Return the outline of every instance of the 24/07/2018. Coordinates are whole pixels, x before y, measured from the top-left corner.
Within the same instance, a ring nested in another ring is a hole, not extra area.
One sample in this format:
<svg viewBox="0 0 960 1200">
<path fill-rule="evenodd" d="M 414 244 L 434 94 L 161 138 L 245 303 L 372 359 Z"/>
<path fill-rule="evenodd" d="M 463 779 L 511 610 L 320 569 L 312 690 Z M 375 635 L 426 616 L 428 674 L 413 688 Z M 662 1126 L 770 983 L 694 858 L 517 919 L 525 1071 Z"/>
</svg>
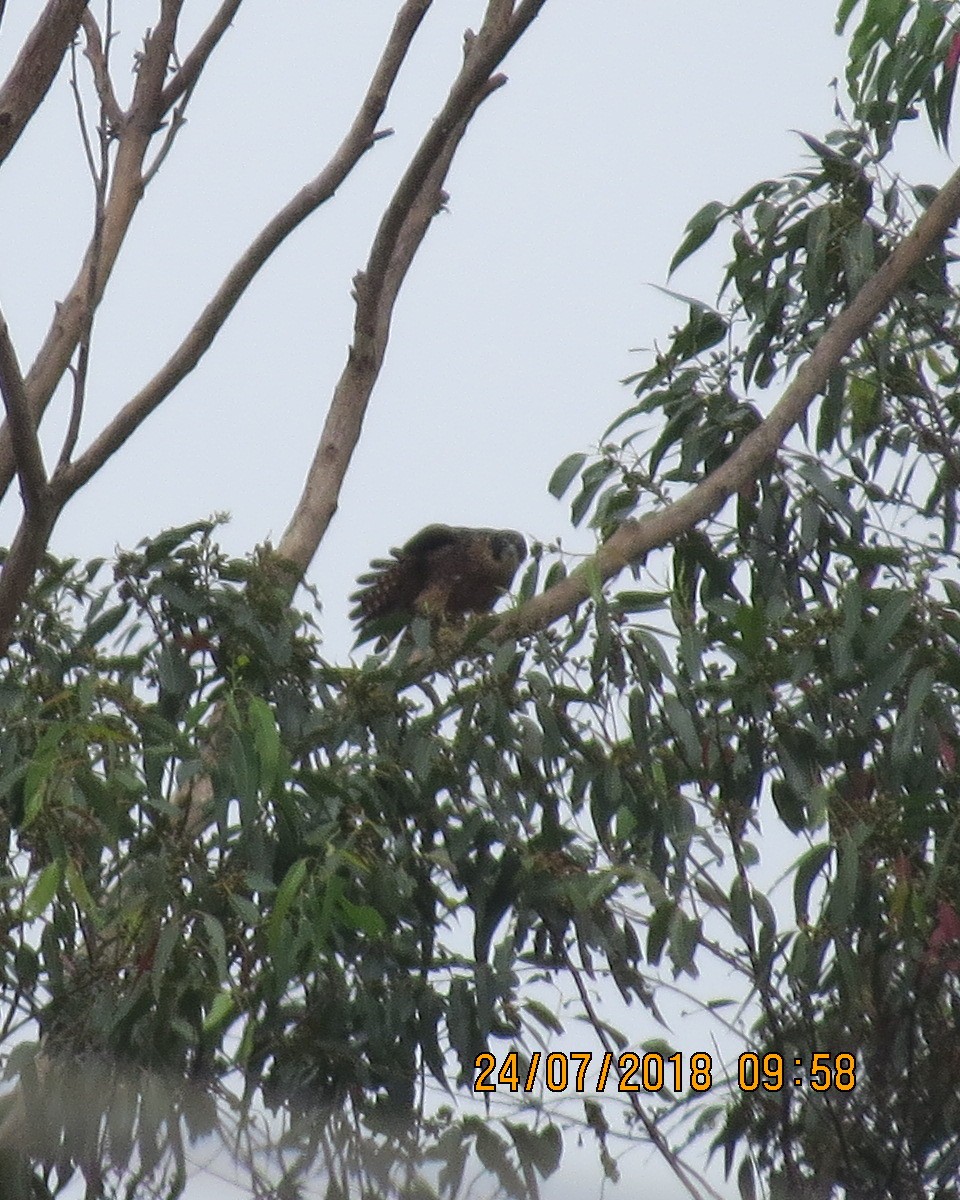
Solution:
<svg viewBox="0 0 960 1200">
<path fill-rule="evenodd" d="M 617 1059 L 610 1050 L 599 1056 L 596 1077 L 587 1075 L 594 1057 L 593 1052 L 554 1052 L 544 1055 L 538 1050 L 522 1060 L 517 1051 L 510 1051 L 502 1058 L 498 1072 L 496 1055 L 486 1051 L 476 1056 L 475 1067 L 478 1073 L 474 1085 L 474 1092 L 490 1093 L 502 1088 L 512 1092 L 533 1090 L 543 1068 L 542 1084 L 551 1092 L 562 1092 L 571 1087 L 577 1092 L 589 1091 L 604 1092 L 609 1081 L 619 1092 L 658 1092 L 668 1086 L 676 1094 L 683 1090 L 683 1056 L 679 1051 L 673 1054 L 624 1052 Z M 847 1053 L 813 1055 L 808 1071 L 800 1058 L 794 1060 L 795 1075 L 789 1078 L 782 1055 L 745 1053 L 738 1060 L 737 1086 L 744 1091 L 764 1090 L 779 1091 L 785 1086 L 801 1087 L 806 1083 L 812 1090 L 820 1092 L 835 1088 L 840 1091 L 851 1091 L 856 1082 L 854 1055 Z M 713 1087 L 713 1056 L 706 1052 L 689 1054 L 688 1085 L 693 1092 L 707 1092 Z"/>
<path fill-rule="evenodd" d="M 577 1093 L 589 1090 L 604 1092 L 609 1082 L 620 1092 L 642 1091 L 656 1092 L 672 1084 L 672 1091 L 679 1092 L 683 1087 L 683 1056 L 680 1052 L 667 1056 L 654 1052 L 643 1054 L 624 1052 L 616 1058 L 611 1051 L 596 1056 L 591 1052 L 555 1052 L 544 1055 L 538 1050 L 522 1061 L 517 1051 L 510 1051 L 502 1058 L 498 1072 L 496 1056 L 488 1052 L 481 1053 L 475 1058 L 476 1078 L 473 1091 L 481 1093 L 495 1092 L 499 1087 L 513 1091 L 533 1091 L 542 1065 L 543 1073 L 542 1082 L 550 1092 L 562 1092 L 572 1086 Z M 689 1056 L 689 1086 L 693 1091 L 706 1092 L 713 1086 L 713 1057 L 701 1051 Z M 588 1071 L 595 1056 L 598 1060 L 595 1079 Z"/>
</svg>

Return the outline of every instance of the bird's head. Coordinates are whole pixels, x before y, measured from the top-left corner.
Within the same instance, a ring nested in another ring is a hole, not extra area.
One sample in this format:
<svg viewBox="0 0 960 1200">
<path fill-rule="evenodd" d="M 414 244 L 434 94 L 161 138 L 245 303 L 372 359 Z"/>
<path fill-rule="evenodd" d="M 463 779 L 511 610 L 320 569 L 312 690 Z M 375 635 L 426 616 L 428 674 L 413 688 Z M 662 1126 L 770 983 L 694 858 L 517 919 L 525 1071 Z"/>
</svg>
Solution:
<svg viewBox="0 0 960 1200">
<path fill-rule="evenodd" d="M 495 531 L 491 539 L 491 551 L 493 556 L 497 561 L 506 562 L 512 562 L 514 571 L 524 561 L 527 555 L 527 546 L 524 538 L 520 533 L 510 530 Z"/>
</svg>

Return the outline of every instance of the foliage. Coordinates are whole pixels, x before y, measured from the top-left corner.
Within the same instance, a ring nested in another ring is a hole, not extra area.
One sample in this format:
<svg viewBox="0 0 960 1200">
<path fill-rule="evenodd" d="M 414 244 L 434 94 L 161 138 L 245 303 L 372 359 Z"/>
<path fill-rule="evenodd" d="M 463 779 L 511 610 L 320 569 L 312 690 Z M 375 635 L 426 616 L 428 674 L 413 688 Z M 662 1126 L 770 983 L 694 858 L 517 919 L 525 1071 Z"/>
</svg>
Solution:
<svg viewBox="0 0 960 1200">
<path fill-rule="evenodd" d="M 102 1114 L 87 1104 L 82 1128 L 65 1130 L 64 1168 L 97 1159 L 117 1173 L 133 1168 L 183 1171 L 180 1118 L 194 1138 L 216 1127 L 212 1082 L 234 1080 L 234 1110 L 246 1114 L 257 1097 L 288 1120 L 287 1141 L 316 1151 L 310 1115 L 351 1105 L 364 1129 L 399 1139 L 423 1107 L 426 1072 L 445 1089 L 451 1052 L 461 1081 L 471 1082 L 476 1055 L 493 1040 L 514 1041 L 532 1026 L 557 1023 L 526 989 L 565 964 L 571 936 L 583 963 L 606 961 L 624 995 L 646 999 L 635 932 L 619 918 L 610 900 L 643 860 L 655 861 L 659 888 L 666 879 L 668 828 L 631 751 L 614 770 L 590 720 L 611 710 L 612 698 L 571 684 L 570 648 L 545 637 L 525 653 L 512 647 L 450 671 L 444 697 L 402 656 L 343 669 L 320 659 L 310 622 L 273 601 L 269 553 L 252 565 L 224 558 L 206 523 L 166 532 L 119 558 L 113 584 L 97 587 L 98 567 L 50 563 L 11 661 L 4 697 L 4 832 L 10 851 L 3 891 L 6 962 L 4 986 L 15 999 L 7 1029 L 33 1024 L 57 1073 L 66 1061 L 111 1076 Z M 524 1176 L 491 1130 L 468 1122 L 439 1137 L 433 1152 L 447 1156 L 444 1194 L 456 1194 L 470 1142 L 513 1195 Z M 571 800 L 605 830 L 618 812 L 630 861 L 600 867 L 561 821 Z M 539 1133 L 511 1130 L 527 1170 L 555 1168 L 554 1154 L 529 1159 L 528 1149 L 557 1134 L 548 1122 Z M 215 826 L 200 840 L 189 816 L 193 788 L 204 779 Z M 10 1065 L 29 1076 L 37 1060 L 22 1041 Z M 148 1095 L 133 1068 L 166 1083 Z"/>
<path fill-rule="evenodd" d="M 51 1195 L 80 1171 L 94 1195 L 118 1192 L 132 1179 L 175 1195 L 187 1173 L 188 1143 L 218 1133 L 244 1151 L 256 1194 L 295 1195 L 322 1161 L 331 1194 L 462 1195 L 481 1168 L 503 1195 L 534 1196 L 560 1163 L 560 1124 L 586 1123 L 611 1177 L 615 1135 L 646 1136 L 698 1193 L 674 1143 L 707 1134 L 745 1197 L 955 1197 L 960 1169 L 960 806 L 960 590 L 956 578 L 960 348 L 954 254 L 938 247 L 835 373 L 805 426 L 707 529 L 690 531 L 648 569 L 669 575 L 662 589 L 602 591 L 559 626 L 504 644 L 487 621 L 428 649 L 417 627 L 395 652 L 343 667 L 322 658 L 315 617 L 291 610 L 283 562 L 267 547 L 248 562 L 224 557 L 211 522 L 168 531 L 119 557 L 113 572 L 48 560 L 17 631 L 0 692 L 0 819 L 9 854 L 0 886 L 8 1077 L 19 1082 L 0 1115 L 2 1195 Z M 765 405 L 907 231 L 933 189 L 904 184 L 890 167 L 899 126 L 922 110 L 938 142 L 947 142 L 956 55 L 954 3 L 843 0 L 840 28 L 854 17 L 847 84 L 853 109 L 823 140 L 804 135 L 807 166 L 693 216 L 673 268 L 722 230 L 730 232 L 730 258 L 716 303 L 683 299 L 689 315 L 630 382 L 636 401 L 605 430 L 599 453 L 567 458 L 550 483 L 605 540 L 625 518 L 666 503 L 711 474 L 762 421 Z M 471 1089 L 480 1053 L 527 1076 L 576 1008 L 602 1054 L 637 1048 L 606 1012 L 614 988 L 661 1036 L 638 1047 L 670 1059 L 677 1024 L 655 1025 L 671 987 L 692 993 L 711 959 L 724 964 L 736 995 L 697 999 L 722 1018 L 737 1048 L 705 1084 L 629 1093 L 622 1113 L 597 1096 L 558 1117 L 534 1089 L 529 1123 L 457 1114 L 435 1098 Z M 539 546 L 519 589 L 524 600 L 563 576 L 566 565 Z M 558 1013 L 554 994 L 562 985 L 575 999 Z"/>
<path fill-rule="evenodd" d="M 811 419 L 706 535 L 693 534 L 673 550 L 673 617 L 677 639 L 676 694 L 687 730 L 660 726 L 702 793 L 701 815 L 723 828 L 734 865 L 734 878 L 706 901 L 729 920 L 760 1008 L 749 1048 L 773 1072 L 728 1104 L 715 1139 L 730 1169 L 738 1147 L 750 1148 L 738 1175 L 744 1196 L 762 1179 L 771 1196 L 956 1196 L 960 1127 L 956 1098 L 960 858 L 957 760 L 960 670 L 960 592 L 956 587 L 958 303 L 953 254 L 943 245 L 926 262 L 832 378 Z M 784 179 L 761 182 L 732 204 L 709 203 L 691 220 L 673 268 L 725 226 L 731 228 L 731 254 L 717 306 L 688 300 L 688 316 L 650 366 L 629 378 L 638 401 L 607 429 L 599 457 L 568 459 L 552 481 L 557 495 L 580 481 L 571 506 L 575 523 L 589 518 L 604 538 L 625 518 L 708 476 L 763 419 L 762 392 L 787 381 L 820 335 L 892 251 L 935 190 L 905 185 L 888 166 L 898 126 L 923 106 L 936 138 L 946 142 L 956 62 L 955 4 L 868 3 L 852 41 L 848 78 L 853 115 L 823 141 L 804 135 L 812 165 Z M 786 924 L 757 883 L 758 853 L 747 837 L 780 822 L 807 844 L 791 869 L 795 925 Z M 793 1063 L 807 1090 L 814 1055 L 854 1055 L 857 1086 L 811 1094 L 789 1086 Z M 844 4 L 841 25 L 856 6 Z"/>
</svg>

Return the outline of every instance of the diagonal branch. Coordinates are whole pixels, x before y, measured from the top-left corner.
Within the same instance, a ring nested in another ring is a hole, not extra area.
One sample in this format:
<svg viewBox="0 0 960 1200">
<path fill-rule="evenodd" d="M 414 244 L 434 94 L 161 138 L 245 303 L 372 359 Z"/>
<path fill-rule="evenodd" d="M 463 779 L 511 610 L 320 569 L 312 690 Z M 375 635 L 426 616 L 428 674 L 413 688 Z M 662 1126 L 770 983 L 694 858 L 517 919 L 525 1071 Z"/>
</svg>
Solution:
<svg viewBox="0 0 960 1200">
<path fill-rule="evenodd" d="M 464 111 L 540 11 L 546 0 L 526 0 L 513 19 L 504 25 L 502 0 L 490 0 L 484 22 L 478 35 L 468 37 L 464 64 L 451 88 L 446 101 L 411 160 L 384 215 L 374 240 L 365 274 L 369 300 L 358 302 L 357 328 L 369 333 L 374 322 L 377 298 L 408 211 L 421 193 L 427 177 L 462 117 Z"/>
<path fill-rule="evenodd" d="M 88 0 L 50 0 L 38 19 L 0 90 L 0 164 L 7 157 L 48 90 L 77 31 Z M 0 17 L 4 7 L 0 3 Z"/>
<path fill-rule="evenodd" d="M 858 338 L 862 336 L 960 217 L 960 169 L 945 184 L 909 234 L 830 325 L 766 419 L 746 437 L 724 463 L 679 500 L 642 519 L 626 519 L 598 552 L 552 588 L 505 615 L 493 634 L 498 640 L 519 636 L 544 628 L 585 601 L 595 588 L 653 549 L 672 543 L 677 537 L 717 513 L 730 497 L 754 480 L 762 466 L 776 454 L 790 430 L 799 422 Z"/>
<path fill-rule="evenodd" d="M 670 1146 L 655 1120 L 650 1117 L 644 1109 L 637 1092 L 627 1089 L 635 1117 L 642 1125 L 650 1141 L 693 1200 L 703 1200 L 707 1195 L 713 1200 L 723 1200 L 704 1178 L 687 1166 Z M 608 1031 L 609 1027 L 597 1012 L 583 978 L 583 972 L 573 961 L 565 948 L 562 953 L 565 969 L 575 985 L 588 1021 L 603 1049 L 607 1061 L 615 1064 L 614 1069 L 622 1082 L 624 1077 L 619 1066 L 619 1057 L 616 1046 Z M 703 1190 L 698 1191 L 697 1183 Z"/>
<path fill-rule="evenodd" d="M 26 516 L 43 510 L 49 501 L 47 478 L 36 429 L 30 414 L 19 364 L 5 319 L 0 313 L 0 389 L 11 435 Z"/>
<path fill-rule="evenodd" d="M 225 0 L 173 77 L 164 88 L 160 100 L 161 112 L 166 113 L 187 92 L 194 87 L 211 54 L 230 25 L 243 0 Z"/>
<path fill-rule="evenodd" d="M 433 0 L 407 0 L 401 8 L 361 106 L 345 138 L 323 170 L 274 216 L 236 263 L 181 344 L 156 375 L 116 415 L 81 456 L 56 476 L 53 482 L 56 493 L 64 503 L 110 458 L 197 364 L 212 343 L 255 275 L 286 237 L 327 200 L 331 198 L 362 157 L 382 135 L 375 130 L 409 47 Z"/>
<path fill-rule="evenodd" d="M 160 19 L 148 38 L 141 58 L 131 106 L 123 119 L 110 193 L 105 206 L 102 230 L 94 232 L 76 278 L 63 302 L 59 304 L 45 339 L 24 381 L 34 423 L 37 427 L 70 361 L 84 330 L 88 305 L 98 308 L 125 237 L 143 195 L 142 173 L 143 161 L 160 120 L 160 96 L 172 52 L 182 0 L 161 0 Z M 15 468 L 8 428 L 0 429 L 0 497 L 8 490 Z M 88 282 L 94 269 L 97 287 L 90 297 Z"/>
<path fill-rule="evenodd" d="M 326 417 L 323 431 L 298 504 L 276 551 L 303 576 L 337 508 L 340 491 L 385 354 L 394 304 L 405 273 L 443 199 L 442 185 L 455 152 L 472 117 L 483 100 L 506 81 L 504 76 L 491 74 L 539 12 L 546 0 L 524 0 L 511 18 L 502 0 L 490 0 L 480 32 L 467 38 L 465 60 L 441 110 L 413 156 L 383 216 L 372 245 L 366 269 L 355 280 L 356 307 L 353 340 Z"/>
<path fill-rule="evenodd" d="M 68 303 L 59 309 L 40 355 L 22 384 L 23 409 L 13 408 L 14 417 L 31 428 L 35 439 L 41 413 L 89 324 L 142 193 L 141 164 L 158 122 L 159 98 L 173 46 L 182 0 L 161 0 L 160 20 L 147 40 L 140 62 L 132 103 L 121 132 L 113 181 L 101 224 L 99 218 Z M 65 500 L 56 490 L 57 471 L 41 495 L 33 491 L 32 509 L 27 503 L 17 534 L 0 571 L 0 654 L 8 645 L 16 616 L 27 595 Z M 8 418 L 0 438 L 0 471 L 5 491 L 15 470 L 21 469 L 16 456 L 21 451 Z M 37 488 L 36 463 L 32 464 L 31 487 Z M 37 386 L 38 376 L 49 390 Z"/>
</svg>

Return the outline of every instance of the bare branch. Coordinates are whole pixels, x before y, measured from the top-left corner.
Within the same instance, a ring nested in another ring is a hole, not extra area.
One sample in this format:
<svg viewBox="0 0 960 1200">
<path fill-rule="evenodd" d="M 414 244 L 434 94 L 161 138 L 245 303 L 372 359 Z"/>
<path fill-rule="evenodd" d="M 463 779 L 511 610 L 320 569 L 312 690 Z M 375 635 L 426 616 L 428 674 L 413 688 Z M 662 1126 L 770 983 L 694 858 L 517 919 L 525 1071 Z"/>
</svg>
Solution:
<svg viewBox="0 0 960 1200">
<path fill-rule="evenodd" d="M 48 503 L 36 514 L 24 514 L 0 572 L 0 655 L 5 654 L 10 643 L 17 616 L 26 600 L 46 550 L 59 510 Z"/>
<path fill-rule="evenodd" d="M 364 415 L 386 351 L 393 308 L 400 284 L 440 202 L 442 183 L 467 124 L 482 101 L 506 79 L 491 74 L 543 6 L 546 0 L 528 0 L 506 24 L 502 0 L 490 0 L 481 33 L 469 41 L 465 60 L 441 110 L 415 152 L 385 212 L 372 245 L 366 269 L 355 280 L 356 307 L 353 342 L 329 409 L 322 434 L 297 507 L 276 551 L 301 572 L 305 572 L 337 508 L 340 489 L 361 431 Z"/>
<path fill-rule="evenodd" d="M 48 90 L 76 33 L 88 0 L 50 0 L 24 44 L 12 68 L 0 89 L 0 164 L 6 158 Z"/>
<path fill-rule="evenodd" d="M 234 266 L 179 347 L 151 381 L 127 403 L 81 456 L 54 479 L 55 490 L 66 499 L 82 486 L 125 441 L 199 362 L 254 277 L 278 246 L 298 225 L 333 195 L 369 148 L 381 137 L 375 130 L 407 52 L 432 0 L 408 0 L 401 9 L 352 126 L 326 167 L 272 218 Z"/>
<path fill-rule="evenodd" d="M 124 120 L 125 115 L 116 97 L 109 72 L 107 59 L 99 27 L 93 15 L 88 11 L 83 14 L 82 25 L 86 41 L 85 56 L 90 61 L 95 88 L 104 118 L 109 126 L 114 130 L 119 130 Z"/>
<path fill-rule="evenodd" d="M 48 499 L 47 478 L 36 429 L 30 414 L 20 368 L 5 319 L 0 313 L 0 389 L 13 442 L 25 511 L 28 515 L 42 510 Z"/>
<path fill-rule="evenodd" d="M 653 549 L 669 544 L 694 526 L 714 515 L 732 495 L 754 480 L 764 463 L 775 455 L 790 430 L 798 423 L 858 338 L 864 334 L 914 272 L 960 218 L 960 170 L 949 179 L 912 230 L 821 336 L 820 340 L 765 420 L 741 442 L 724 464 L 677 501 L 662 510 L 639 519 L 626 519 L 598 552 L 552 588 L 505 615 L 493 635 L 500 640 L 544 628 L 585 601 L 598 581 L 602 584 Z"/>
<path fill-rule="evenodd" d="M 161 96 L 168 65 L 173 51 L 179 14 L 184 0 L 161 0 L 161 11 L 158 25 L 149 35 L 137 69 L 137 76 L 132 103 L 126 118 L 129 123 L 139 128 L 142 135 L 149 137 L 157 130 L 162 115 Z"/>
<path fill-rule="evenodd" d="M 693 1200 L 704 1200 L 705 1195 L 714 1200 L 723 1200 L 703 1177 L 686 1165 L 672 1149 L 655 1121 L 645 1111 L 637 1093 L 630 1091 L 629 1098 L 634 1114 L 643 1126 L 649 1139 Z M 597 1012 L 583 978 L 583 973 L 572 960 L 568 951 L 564 948 L 562 955 L 567 973 L 574 982 L 589 1023 L 604 1051 L 608 1061 L 612 1062 L 619 1078 L 623 1079 L 616 1047 L 608 1031 L 610 1026 L 602 1020 Z M 697 1190 L 696 1183 L 700 1184 L 704 1191 Z"/>
<path fill-rule="evenodd" d="M 101 231 L 95 230 L 76 278 L 68 294 L 57 310 L 49 331 L 24 381 L 33 420 L 37 426 L 82 336 L 88 305 L 96 310 L 143 192 L 142 163 L 160 119 L 160 96 L 175 37 L 182 0 L 162 0 L 159 22 L 149 37 L 140 62 L 132 104 L 121 129 L 114 171 Z M 0 431 L 0 496 L 9 488 L 15 466 L 7 427 Z M 95 270 L 96 287 L 92 298 L 87 295 L 91 269 Z"/>
<path fill-rule="evenodd" d="M 181 104 L 174 111 L 168 123 L 165 135 L 160 148 L 152 161 L 145 171 L 143 177 L 143 187 L 146 188 L 155 176 L 172 149 L 176 138 L 186 121 L 184 110 L 188 102 L 190 93 L 188 93 Z"/>
<path fill-rule="evenodd" d="M 357 326 L 370 336 L 375 318 L 375 304 L 397 240 L 409 209 L 414 204 L 428 174 L 447 143 L 465 108 L 486 84 L 492 73 L 542 8 L 546 0 L 529 0 L 505 30 L 500 32 L 488 28 L 494 23 L 485 21 L 480 33 L 471 43 L 463 67 L 457 77 L 440 112 L 415 153 L 396 190 L 375 237 L 365 273 L 369 287 L 370 300 L 366 306 L 358 303 Z M 498 0 L 491 0 L 491 10 L 499 10 Z"/>
<path fill-rule="evenodd" d="M 81 329 L 78 341 L 77 366 L 72 369 L 73 379 L 73 391 L 70 418 L 54 476 L 68 464 L 73 454 L 79 437 L 85 398 L 95 310 L 94 298 L 96 294 L 101 257 L 107 180 L 109 167 L 107 131 L 101 125 L 100 134 L 101 157 L 99 171 L 95 178 L 96 192 L 96 211 L 94 239 L 90 256 L 86 300 L 82 313 Z"/>
<path fill-rule="evenodd" d="M 301 576 L 307 568 L 337 508 L 340 489 L 360 435 L 363 419 L 385 355 L 394 304 L 406 272 L 432 221 L 446 197 L 441 186 L 471 117 L 484 99 L 506 81 L 504 76 L 494 76 L 470 101 L 459 123 L 454 127 L 398 231 L 390 262 L 380 276 L 380 292 L 374 296 L 367 273 L 360 273 L 355 280 L 357 303 L 354 340 L 330 405 L 322 434 L 297 506 L 277 549 L 278 556 L 294 565 Z"/>
<path fill-rule="evenodd" d="M 194 87 L 211 54 L 231 23 L 243 0 L 225 0 L 222 5 L 182 64 L 164 89 L 161 98 L 161 111 L 165 113 L 187 92 Z"/>
<path fill-rule="evenodd" d="M 97 178 L 97 170 L 91 140 L 88 129 L 83 99 L 78 80 L 75 43 L 70 46 L 70 82 L 83 148 L 91 178 L 96 182 Z"/>
</svg>

